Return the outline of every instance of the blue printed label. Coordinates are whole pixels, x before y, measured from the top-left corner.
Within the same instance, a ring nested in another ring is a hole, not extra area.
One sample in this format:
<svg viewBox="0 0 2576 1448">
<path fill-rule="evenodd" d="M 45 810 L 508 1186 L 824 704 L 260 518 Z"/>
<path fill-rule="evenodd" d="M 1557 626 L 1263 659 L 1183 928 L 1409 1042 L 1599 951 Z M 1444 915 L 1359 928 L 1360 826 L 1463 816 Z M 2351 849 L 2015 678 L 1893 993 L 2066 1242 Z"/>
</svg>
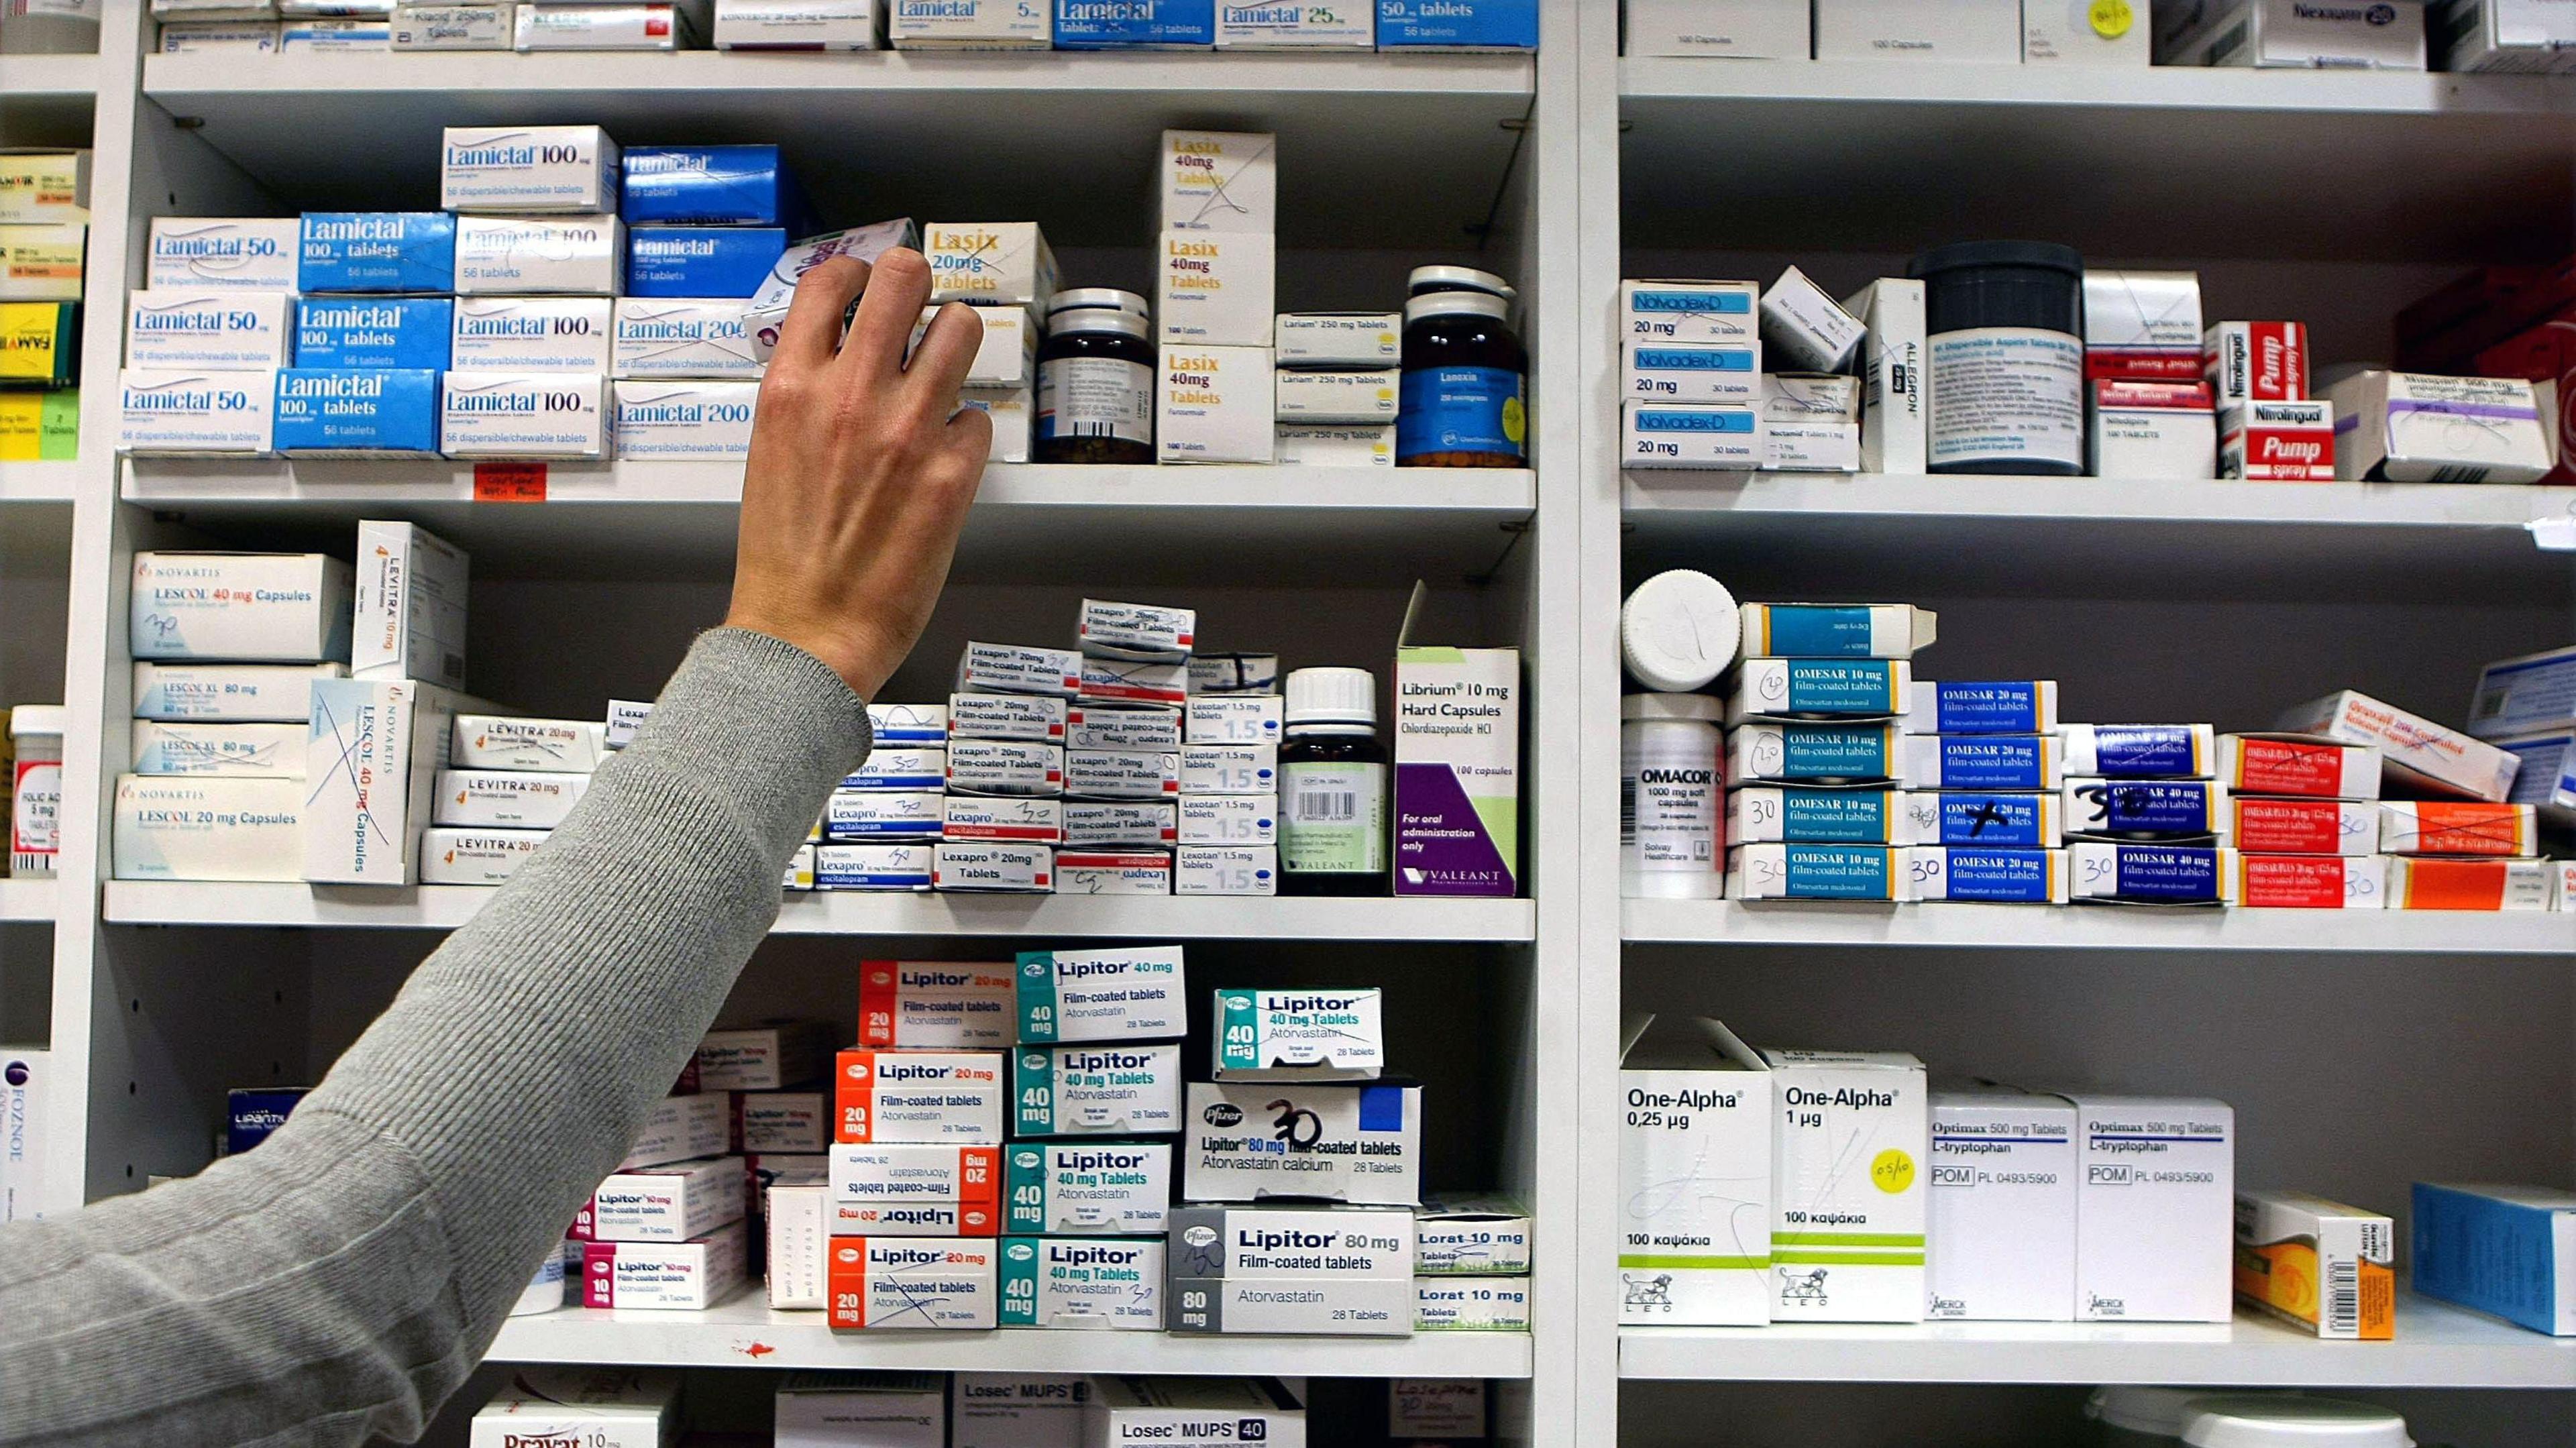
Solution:
<svg viewBox="0 0 2576 1448">
<path fill-rule="evenodd" d="M 1526 422 L 1520 373 L 1503 369 L 1467 366 L 1440 366 L 1407 369 L 1401 378 L 1396 460 L 1401 465 L 1420 456 L 1448 452 L 1504 454 L 1517 459 L 1525 456 Z"/>
<path fill-rule="evenodd" d="M 2044 849 L 1953 848 L 1918 852 L 1915 857 L 1917 883 L 1927 892 L 1950 900 L 1995 903 L 2053 903 L 2051 852 Z"/>
<path fill-rule="evenodd" d="M 2110 781 L 2076 788 L 2069 827 L 2091 833 L 2149 835 L 2204 835 L 2213 833 L 2218 812 L 2212 783 L 2204 781 Z"/>
<path fill-rule="evenodd" d="M 1802 714 L 1887 715 L 1897 707 L 1893 666 L 1888 661 L 1790 660 L 1787 671 L 1787 712 Z"/>
<path fill-rule="evenodd" d="M 926 889 L 932 883 L 928 872 L 879 872 L 855 870 L 830 870 L 818 868 L 816 875 L 816 886 L 823 889 Z"/>
<path fill-rule="evenodd" d="M 1700 407 L 1696 408 L 1640 408 L 1634 412 L 1634 430 L 1639 433 L 1701 433 L 1751 436 L 1756 430 L 1756 418 L 1753 409 L 1732 407 Z"/>
<path fill-rule="evenodd" d="M 2103 725 L 2093 729 L 2096 756 L 2094 772 L 2107 777 L 2132 778 L 2199 775 L 2205 768 L 2195 747 L 2195 731 L 2185 726 Z"/>
<path fill-rule="evenodd" d="M 2054 843 L 2047 838 L 2044 796 L 1976 793 L 1946 793 L 1935 796 L 1937 843 L 1943 846 L 2038 847 Z"/>
<path fill-rule="evenodd" d="M 1634 313 L 1672 314 L 1707 314 L 1749 316 L 1753 310 L 1752 296 L 1740 291 L 1638 290 L 1631 292 L 1630 311 Z"/>
<path fill-rule="evenodd" d="M 318 369 L 422 369 L 440 371 L 449 368 L 454 306 L 450 298 L 332 297 L 309 297 L 299 300 L 295 344 L 295 366 Z"/>
<path fill-rule="evenodd" d="M 1770 605 L 1764 610 L 1767 620 L 1767 639 L 1763 652 L 1777 656 L 1867 658 L 1876 656 L 1869 608 L 1863 606 Z"/>
<path fill-rule="evenodd" d="M 2031 682 L 1940 682 L 1925 685 L 1934 692 L 1933 731 L 1942 734 L 2024 734 L 2038 732 L 2042 727 L 2038 684 Z"/>
<path fill-rule="evenodd" d="M 1780 793 L 1782 837 L 1787 841 L 1803 843 L 1887 844 L 1891 833 L 1891 795 L 1883 791 L 1785 790 Z"/>
<path fill-rule="evenodd" d="M 1815 899 L 1891 899 L 1891 851 L 1883 848 L 1820 845 L 1786 847 L 1787 893 L 1793 897 Z"/>
<path fill-rule="evenodd" d="M 2048 787 L 2045 741 L 2043 736 L 1937 738 L 1937 778 L 1922 782 L 1944 789 L 1994 790 L 2036 790 Z"/>
<path fill-rule="evenodd" d="M 2219 853 L 2213 848 L 2119 847 L 2106 859 L 2089 859 L 2086 878 L 2092 893 L 2099 894 L 2106 883 L 2118 897 L 2138 900 L 2172 902 L 2215 902 L 2219 895 Z"/>
<path fill-rule="evenodd" d="M 1736 347 L 1641 347 L 1634 350 L 1633 365 L 1636 371 L 1708 372 L 1738 374 L 1754 372 L 1752 349 Z"/>
<path fill-rule="evenodd" d="M 1890 731 L 1880 727 L 1852 728 L 1792 725 L 1779 729 L 1782 746 L 1780 778 L 1856 779 L 1886 778 L 1891 774 Z"/>
<path fill-rule="evenodd" d="M 1107 5 L 1094 0 L 1056 0 L 1053 44 L 1058 49 L 1180 48 L 1213 46 L 1214 40 L 1215 0 L 1127 0 Z"/>
</svg>

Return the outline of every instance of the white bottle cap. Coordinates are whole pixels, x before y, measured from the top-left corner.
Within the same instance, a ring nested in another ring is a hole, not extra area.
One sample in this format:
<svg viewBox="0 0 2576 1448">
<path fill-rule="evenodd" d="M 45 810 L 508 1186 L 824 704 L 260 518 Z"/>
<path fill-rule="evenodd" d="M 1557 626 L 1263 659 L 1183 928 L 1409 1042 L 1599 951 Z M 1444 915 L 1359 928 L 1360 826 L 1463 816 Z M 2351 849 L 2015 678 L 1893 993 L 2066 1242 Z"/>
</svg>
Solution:
<svg viewBox="0 0 2576 1448">
<path fill-rule="evenodd" d="M 1140 317 L 1150 316 L 1148 304 L 1141 295 L 1115 288 L 1071 288 L 1055 292 L 1046 309 L 1050 320 L 1060 313 L 1082 310 L 1103 310 L 1128 313 Z"/>
<path fill-rule="evenodd" d="M 1722 701 L 1713 695 L 1657 692 L 1622 696 L 1621 717 L 1624 722 L 1696 722 L 1719 723 L 1723 718 Z"/>
<path fill-rule="evenodd" d="M 1685 693 L 1701 689 L 1722 675 L 1734 662 L 1741 641 L 1742 625 L 1737 601 L 1723 585 L 1705 573 L 1677 569 L 1650 578 L 1630 593 L 1621 611 L 1621 649 L 1628 671 L 1641 683 L 1656 691 Z"/>
<path fill-rule="evenodd" d="M 2193 1404 L 2214 1394 L 2209 1389 L 2142 1385 L 2109 1385 L 2096 1388 L 2086 1401 L 2085 1416 L 2129 1432 L 2178 1441 Z"/>
<path fill-rule="evenodd" d="M 1356 668 L 1317 667 L 1294 670 L 1286 678 L 1284 712 L 1286 726 L 1293 727 L 1303 724 L 1360 724 L 1374 726 L 1378 717 L 1374 678 L 1370 671 Z"/>
<path fill-rule="evenodd" d="M 2401 1416 L 2380 1407 L 2348 1400 L 2292 1395 L 2249 1395 L 2202 1398 L 2191 1405 L 2182 1440 L 2193 1448 L 2415 1448 Z"/>
</svg>

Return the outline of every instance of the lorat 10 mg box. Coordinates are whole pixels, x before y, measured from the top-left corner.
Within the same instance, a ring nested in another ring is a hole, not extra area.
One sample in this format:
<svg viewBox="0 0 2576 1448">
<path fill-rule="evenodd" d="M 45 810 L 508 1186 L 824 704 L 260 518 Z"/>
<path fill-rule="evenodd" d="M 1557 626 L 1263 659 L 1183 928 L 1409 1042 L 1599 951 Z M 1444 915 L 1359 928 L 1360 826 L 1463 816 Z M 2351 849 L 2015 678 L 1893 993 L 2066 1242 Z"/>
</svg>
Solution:
<svg viewBox="0 0 2576 1448">
<path fill-rule="evenodd" d="M 1927 1089 L 1923 1064 L 1909 1053 L 1763 1049 L 1778 1094 L 1773 1157 L 1775 1189 L 1771 1251 L 1775 1321 L 1918 1322 L 1925 1312 Z"/>
<path fill-rule="evenodd" d="M 1420 1086 L 1383 1081 L 1347 1084 L 1191 1083 L 1186 1098 L 1184 1195 L 1199 1202 L 1253 1202 L 1276 1198 L 1299 1198 L 1367 1205 L 1415 1205 L 1420 1199 Z"/>
<path fill-rule="evenodd" d="M 1620 1320 L 1623 1325 L 1758 1326 L 1770 1322 L 1774 1079 L 1760 1058 L 1716 1020 L 1645 1017 L 1628 1022 L 1620 1080 L 1623 1105 L 1619 1195 Z"/>
<path fill-rule="evenodd" d="M 1170 1235 L 1170 1327 L 1178 1333 L 1306 1333 L 1336 1335 L 1410 1335 L 1413 1315 L 1413 1226 L 1410 1212 L 1330 1208 L 1269 1210 L 1192 1206 L 1174 1210 Z"/>
<path fill-rule="evenodd" d="M 1215 1079 L 1299 1081 L 1375 1079 L 1383 1070 L 1385 1052 L 1380 993 L 1375 987 L 1338 991 L 1219 990 L 1215 996 L 1218 1036 L 1213 1065 Z"/>
<path fill-rule="evenodd" d="M 1532 1229 L 1529 1209 L 1516 1199 L 1502 1196 L 1466 1196 L 1427 1202 L 1415 1212 L 1417 1276 L 1476 1276 L 1525 1274 L 1530 1270 Z"/>
</svg>

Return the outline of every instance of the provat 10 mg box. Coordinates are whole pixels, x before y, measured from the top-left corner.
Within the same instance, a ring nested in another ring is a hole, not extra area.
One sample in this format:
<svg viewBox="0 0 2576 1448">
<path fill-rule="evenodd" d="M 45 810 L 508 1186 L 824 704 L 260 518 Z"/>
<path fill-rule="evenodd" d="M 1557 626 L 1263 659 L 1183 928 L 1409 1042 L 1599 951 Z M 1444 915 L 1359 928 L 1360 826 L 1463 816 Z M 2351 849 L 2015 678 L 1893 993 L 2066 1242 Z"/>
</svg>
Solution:
<svg viewBox="0 0 2576 1448">
<path fill-rule="evenodd" d="M 987 1238 L 832 1237 L 827 1258 L 828 1322 L 836 1329 L 990 1329 L 998 1326 L 998 1240 Z"/>
<path fill-rule="evenodd" d="M 614 1368 L 523 1367 L 513 1370 L 506 1385 L 472 1418 L 469 1448 L 511 1448 L 548 1442 L 579 1443 L 585 1448 L 663 1448 L 677 1419 L 680 1378 L 676 1372 Z"/>
<path fill-rule="evenodd" d="M 1177 1043 L 1022 1047 L 1013 1053 L 1014 1138 L 1109 1134 L 1153 1135 L 1181 1131 L 1181 1057 Z"/>
<path fill-rule="evenodd" d="M 1000 1322 L 1004 1326 L 1130 1331 L 1161 1331 L 1165 1323 L 1166 1248 L 1161 1240 L 1013 1237 L 1002 1241 Z"/>
<path fill-rule="evenodd" d="M 1180 946 L 1085 951 L 1023 952 L 1017 956 L 1019 1039 L 1026 1043 L 1176 1039 L 1187 1033 L 1187 1009 L 1183 994 L 1183 954 Z"/>
<path fill-rule="evenodd" d="M 2076 1321 L 2226 1322 L 2231 1318 L 2234 1190 L 2234 1119 L 2232 1109 L 2219 1101 L 2077 1095 L 2079 1184 L 2074 1312 Z"/>
<path fill-rule="evenodd" d="M 1187 1088 L 1184 1192 L 1189 1201 L 1254 1202 L 1283 1196 L 1359 1204 L 1414 1206 L 1420 1199 L 1420 1086 L 1393 1082 L 1297 1085 L 1193 1083 Z"/>
<path fill-rule="evenodd" d="M 1212 1071 L 1216 1080 L 1324 1081 L 1374 1079 L 1382 1073 L 1385 1056 L 1380 993 L 1375 987 L 1339 991 L 1219 990 L 1214 997 L 1218 1032 Z"/>
<path fill-rule="evenodd" d="M 1518 847 L 1521 672 L 1519 650 L 1425 646 L 1407 642 L 1398 648 L 1395 678 L 1393 823 L 1396 896 L 1510 896 L 1518 894 Z"/>
<path fill-rule="evenodd" d="M 1009 1046 L 1016 1034 L 1016 977 L 1013 965 L 873 960 L 861 964 L 857 1044 L 861 1046 L 943 1050 L 998 1049 Z"/>
<path fill-rule="evenodd" d="M 2064 1098 L 1996 1086 L 1935 1090 L 1931 1096 L 1928 1207 L 1927 1318 L 1934 1320 L 2070 1321 L 2073 1308 L 2077 1189 L 2074 1106 Z"/>
<path fill-rule="evenodd" d="M 1620 1083 L 1624 1111 L 1620 1156 L 1619 1213 L 1620 1322 L 1624 1325 L 1761 1325 L 1771 1321 L 1773 1079 L 1760 1058 L 1715 1020 L 1675 1020 L 1659 1025 L 1649 1016 L 1627 1027 Z"/>
<path fill-rule="evenodd" d="M 1174 1210 L 1170 1234 L 1170 1326 L 1180 1333 L 1299 1333 L 1345 1335 L 1409 1335 L 1413 1326 L 1413 1226 L 1410 1212 L 1336 1208 L 1247 1209 L 1188 1205 Z"/>
<path fill-rule="evenodd" d="M 1001 1054 L 986 1052 L 881 1051 L 864 1048 L 841 1051 L 836 1062 L 836 1141 L 847 1143 L 991 1143 L 1004 1139 L 1004 1064 Z"/>
<path fill-rule="evenodd" d="M 2304 1193 L 2277 1191 L 2243 1191 L 2235 1199 L 2234 1287 L 2238 1300 L 2307 1329 L 2328 1340 L 2389 1340 L 2394 1336 L 2394 1226 L 2389 1218 Z"/>
<path fill-rule="evenodd" d="M 1924 1317 L 1928 1104 L 1924 1067 L 1908 1053 L 1762 1049 L 1778 1098 L 1773 1146 L 1772 1316 L 1781 1321 L 1918 1322 Z"/>
</svg>

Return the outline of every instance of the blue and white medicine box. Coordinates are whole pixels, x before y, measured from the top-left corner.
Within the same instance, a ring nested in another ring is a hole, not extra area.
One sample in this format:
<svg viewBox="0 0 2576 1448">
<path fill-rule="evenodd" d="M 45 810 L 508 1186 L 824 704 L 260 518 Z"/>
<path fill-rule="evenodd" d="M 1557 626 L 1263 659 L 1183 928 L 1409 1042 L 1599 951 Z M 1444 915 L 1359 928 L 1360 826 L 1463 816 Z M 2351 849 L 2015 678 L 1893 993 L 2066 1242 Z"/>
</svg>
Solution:
<svg viewBox="0 0 2576 1448">
<path fill-rule="evenodd" d="M 1055 0 L 1054 47 L 1060 50 L 1152 49 L 1169 50 L 1214 47 L 1216 0 Z"/>
<path fill-rule="evenodd" d="M 748 298 L 758 289 L 786 250 L 788 233 L 778 227 L 645 226 L 630 231 L 626 295 L 671 298 Z"/>
<path fill-rule="evenodd" d="M 456 221 L 449 213 L 364 213 L 308 212 L 301 217 L 298 290 L 305 293 L 393 293 L 442 294 L 452 291 L 455 277 Z"/>
<path fill-rule="evenodd" d="M 450 366 L 453 300 L 445 297 L 321 297 L 302 297 L 296 312 L 294 366 L 307 369 L 424 369 L 442 372 Z"/>
<path fill-rule="evenodd" d="M 1912 683 L 1903 715 L 1908 734 L 2050 734 L 2058 729 L 2058 684 L 2054 681 L 1916 681 Z"/>
<path fill-rule="evenodd" d="M 1752 404 L 1760 400 L 1762 367 L 1760 343 L 1642 343 L 1632 340 L 1624 348 L 1626 379 L 1623 392 L 1629 399 L 1655 403 Z"/>
<path fill-rule="evenodd" d="M 2507 803 L 2576 812 L 2576 725 L 2494 740 L 2496 746 L 2521 760 Z M 2562 908 L 2576 910 L 2576 902 Z"/>
<path fill-rule="evenodd" d="M 2558 1336 L 2576 1335 L 2576 1194 L 2542 1187 L 2419 1183 L 2412 1188 L 2412 1273 L 2415 1292 L 2505 1319 L 2533 1331 Z"/>
<path fill-rule="evenodd" d="M 1538 46 L 1540 0 L 1377 0 L 1376 38 L 1379 49 L 1401 48 L 1455 51 L 1498 51 L 1531 50 Z"/>
<path fill-rule="evenodd" d="M 2054 791 L 2061 783 L 2061 754 L 2058 736 L 2045 735 L 1931 736 L 1905 736 L 1903 779 L 1914 789 L 2022 792 Z"/>
<path fill-rule="evenodd" d="M 775 145 L 745 144 L 692 147 L 658 146 L 628 148 L 624 156 L 624 187 L 621 213 L 629 225 L 717 225 L 783 227 L 795 220 L 795 187 Z"/>
<path fill-rule="evenodd" d="M 283 1088 L 279 1089 L 236 1089 L 229 1092 L 226 1138 L 226 1155 L 235 1155 L 250 1149 L 266 1139 L 283 1125 L 310 1088 Z"/>
<path fill-rule="evenodd" d="M 2217 750 L 2213 726 L 2206 724 L 2066 724 L 2059 730 L 2067 773 L 2129 779 L 2164 778 L 2204 778 L 2213 776 Z"/>
<path fill-rule="evenodd" d="M 1904 792 L 1885 789 L 1853 789 L 1765 786 L 1756 785 L 1730 791 L 1725 795 L 1726 831 L 1723 838 L 1733 844 L 1770 843 L 1911 844 L 1913 827 Z"/>
<path fill-rule="evenodd" d="M 2233 851 L 2194 846 L 2117 843 L 2071 843 L 2067 851 L 2072 872 L 2071 891 L 2074 897 L 2165 904 L 2222 904 L 2231 891 L 2226 882 Z"/>
<path fill-rule="evenodd" d="M 2557 650 L 2496 661 L 2482 669 L 2467 725 L 2468 732 L 2481 739 L 2496 739 L 2576 722 L 2576 644 Z"/>
<path fill-rule="evenodd" d="M 2069 777 L 2064 786 L 2065 827 L 2069 836 L 2184 839 L 2215 837 L 2225 820 L 2227 794 L 2215 780 L 2130 780 L 2095 777 Z"/>
<path fill-rule="evenodd" d="M 1727 897 L 1736 900 L 1780 899 L 1898 901 L 1910 900 L 1908 877 L 1911 853 L 1907 848 L 1855 845 L 1765 843 L 1738 846 L 1728 852 Z"/>
<path fill-rule="evenodd" d="M 1915 844 L 1949 847 L 2010 848 L 2042 848 L 2056 845 L 2062 837 L 2062 818 L 2057 795 L 1963 791 L 1920 791 L 1906 795 Z"/>
<path fill-rule="evenodd" d="M 1909 852 L 1910 897 L 1919 901 L 1948 901 L 1999 904 L 2063 905 L 2069 902 L 2068 856 L 2063 850 L 2030 848 L 1918 847 Z"/>
<path fill-rule="evenodd" d="M 358 369 L 348 370 L 291 368 L 276 373 L 272 449 L 281 453 L 414 456 L 436 455 L 440 447 L 440 372 L 433 370 Z"/>
</svg>

